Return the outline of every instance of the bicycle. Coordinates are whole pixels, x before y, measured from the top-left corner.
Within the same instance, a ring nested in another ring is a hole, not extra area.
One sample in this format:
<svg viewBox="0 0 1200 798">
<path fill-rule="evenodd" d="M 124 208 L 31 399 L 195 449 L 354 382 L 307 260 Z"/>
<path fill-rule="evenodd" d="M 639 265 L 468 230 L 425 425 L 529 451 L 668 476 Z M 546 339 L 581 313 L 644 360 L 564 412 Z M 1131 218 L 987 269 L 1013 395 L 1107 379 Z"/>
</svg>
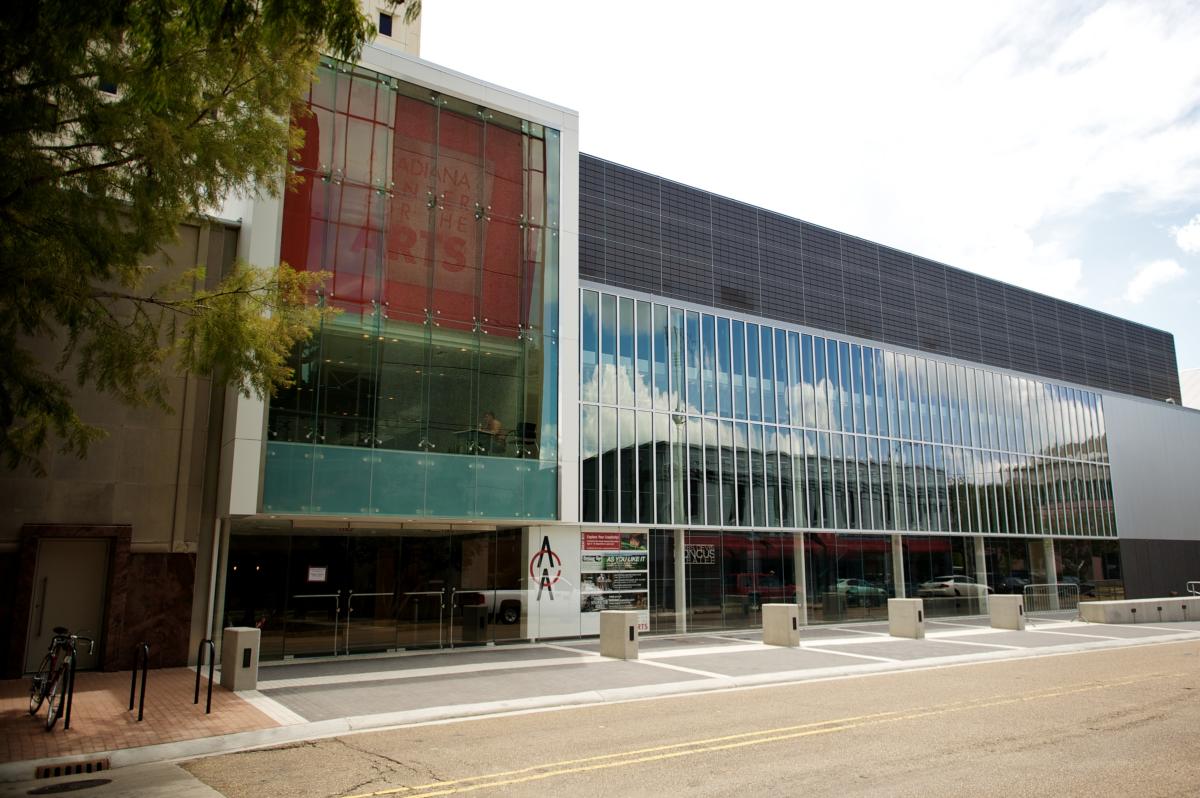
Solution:
<svg viewBox="0 0 1200 798">
<path fill-rule="evenodd" d="M 83 640 L 89 644 L 89 654 L 94 653 L 95 641 L 87 637 L 71 634 L 63 627 L 54 627 L 54 635 L 47 652 L 32 679 L 30 690 L 29 715 L 36 715 L 43 702 L 49 700 L 45 724 L 47 731 L 51 731 L 62 713 L 62 705 L 69 687 L 69 679 L 77 657 L 77 642 Z"/>
</svg>

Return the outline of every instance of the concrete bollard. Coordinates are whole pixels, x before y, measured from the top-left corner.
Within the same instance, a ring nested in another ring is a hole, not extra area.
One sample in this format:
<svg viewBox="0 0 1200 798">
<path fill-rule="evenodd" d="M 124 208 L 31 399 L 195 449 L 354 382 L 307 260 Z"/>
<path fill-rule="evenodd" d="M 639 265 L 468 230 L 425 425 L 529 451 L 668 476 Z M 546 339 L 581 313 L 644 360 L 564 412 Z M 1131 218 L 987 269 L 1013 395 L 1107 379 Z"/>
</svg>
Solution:
<svg viewBox="0 0 1200 798">
<path fill-rule="evenodd" d="M 638 611 L 605 610 L 600 612 L 600 655 L 608 657 L 630 660 L 638 660 Z"/>
<path fill-rule="evenodd" d="M 792 647 L 800 646 L 799 621 L 799 607 L 794 604 L 775 603 L 762 605 L 763 635 L 763 643 L 769 645 Z"/>
<path fill-rule="evenodd" d="M 252 627 L 228 627 L 223 630 L 221 662 L 221 686 L 234 691 L 256 690 L 257 685 L 257 676 L 259 661 L 260 639 L 260 629 Z"/>
<path fill-rule="evenodd" d="M 923 639 L 925 635 L 925 619 L 922 599 L 888 599 L 889 631 L 891 636 L 901 637 L 913 639 Z"/>
<path fill-rule="evenodd" d="M 1020 631 L 1025 629 L 1025 620 L 1023 596 L 1019 594 L 1013 595 L 994 595 L 988 598 L 989 606 L 990 626 L 994 628 Z"/>
</svg>

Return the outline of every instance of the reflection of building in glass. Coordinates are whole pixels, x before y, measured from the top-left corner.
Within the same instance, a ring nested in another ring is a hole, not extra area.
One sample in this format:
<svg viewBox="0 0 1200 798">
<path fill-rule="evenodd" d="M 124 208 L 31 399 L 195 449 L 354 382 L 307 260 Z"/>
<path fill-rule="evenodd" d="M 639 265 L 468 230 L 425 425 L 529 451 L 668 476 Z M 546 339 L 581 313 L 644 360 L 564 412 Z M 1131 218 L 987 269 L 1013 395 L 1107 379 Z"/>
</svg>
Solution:
<svg viewBox="0 0 1200 798">
<path fill-rule="evenodd" d="M 637 353 L 639 343 L 650 349 L 643 357 L 616 358 L 616 366 L 584 371 L 581 397 L 608 397 L 612 403 L 581 404 L 582 515 L 583 521 L 729 527 L 1115 536 L 1108 457 L 1101 395 L 1095 392 L 760 323 L 659 305 L 585 288 L 582 297 L 584 332 L 582 362 L 603 361 L 605 341 Z M 666 390 L 656 390 L 634 363 L 676 362 L 685 364 Z M 679 333 L 635 336 L 621 332 L 670 324 L 673 317 L 680 325 Z M 686 342 L 679 358 L 673 350 L 677 341 Z"/>
</svg>

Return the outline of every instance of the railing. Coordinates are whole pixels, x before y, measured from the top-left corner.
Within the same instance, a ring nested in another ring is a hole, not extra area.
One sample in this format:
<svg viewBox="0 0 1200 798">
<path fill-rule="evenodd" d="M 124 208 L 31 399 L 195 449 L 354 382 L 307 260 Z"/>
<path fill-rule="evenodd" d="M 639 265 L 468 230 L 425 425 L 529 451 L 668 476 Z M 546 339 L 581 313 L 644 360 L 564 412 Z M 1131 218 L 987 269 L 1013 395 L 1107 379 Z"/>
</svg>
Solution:
<svg viewBox="0 0 1200 798">
<path fill-rule="evenodd" d="M 296 594 L 291 597 L 294 599 L 333 599 L 334 606 L 333 612 L 332 654 L 337 657 L 338 651 L 338 638 L 339 618 L 341 614 L 341 592 L 317 594 Z"/>
<path fill-rule="evenodd" d="M 1064 611 L 1078 611 L 1080 592 L 1078 584 L 1068 583 L 1056 584 L 1031 584 L 1023 587 L 1025 612 L 1027 616 L 1034 613 L 1048 613 Z"/>
<path fill-rule="evenodd" d="M 498 608 L 494 589 L 452 589 L 450 593 L 448 642 L 450 649 L 455 647 L 455 612 L 458 611 L 458 619 L 461 624 L 461 638 L 460 643 L 478 643 L 486 641 L 469 636 L 463 611 L 465 607 L 474 606 L 482 606 L 489 615 L 494 608 L 498 613 Z M 462 604 L 459 598 L 465 596 L 480 596 L 484 599 L 482 604 Z M 480 632 L 486 632 L 487 627 L 486 620 L 480 628 Z"/>
<path fill-rule="evenodd" d="M 1186 584 L 1186 589 L 1189 594 L 1194 595 L 1200 596 L 1200 581 L 1188 581 Z"/>
<path fill-rule="evenodd" d="M 354 628 L 353 624 L 354 602 L 355 598 L 368 600 L 373 599 L 393 598 L 393 592 L 364 592 L 356 594 L 353 590 L 348 590 L 346 613 L 344 628 L 344 644 L 343 649 L 344 653 L 349 654 L 351 649 L 351 632 Z M 394 645 L 394 629 L 391 634 L 392 638 L 392 645 Z"/>
<path fill-rule="evenodd" d="M 143 721 L 149 654 L 150 648 L 148 643 L 142 642 L 135 649 L 135 656 L 133 668 L 131 672 L 131 684 L 128 710 L 133 711 L 135 691 L 137 683 L 137 670 L 139 660 L 141 664 L 142 672 L 140 695 L 138 706 L 138 722 Z"/>
<path fill-rule="evenodd" d="M 445 608 L 444 593 L 440 591 L 413 591 L 401 593 L 401 599 L 411 599 L 413 614 L 412 624 L 414 633 L 420 626 L 419 610 L 421 598 L 426 596 L 437 600 L 438 608 L 437 618 L 438 628 L 438 648 L 443 646 L 443 617 Z"/>
<path fill-rule="evenodd" d="M 201 671 L 204 660 L 204 653 L 207 647 L 208 653 L 208 683 L 205 714 L 210 714 L 215 662 L 215 645 L 213 639 L 204 639 L 199 643 L 197 655 L 195 688 L 193 705 L 198 704 L 199 698 Z"/>
</svg>

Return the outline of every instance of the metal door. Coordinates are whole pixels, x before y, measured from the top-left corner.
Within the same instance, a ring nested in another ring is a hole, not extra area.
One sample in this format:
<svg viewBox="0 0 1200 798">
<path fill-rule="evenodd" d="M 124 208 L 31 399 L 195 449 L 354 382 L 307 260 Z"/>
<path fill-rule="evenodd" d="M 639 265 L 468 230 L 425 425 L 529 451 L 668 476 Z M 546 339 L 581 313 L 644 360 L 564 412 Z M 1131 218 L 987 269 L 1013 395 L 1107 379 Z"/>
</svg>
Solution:
<svg viewBox="0 0 1200 798">
<path fill-rule="evenodd" d="M 28 629 L 25 666 L 27 671 L 36 670 L 49 646 L 55 627 L 66 627 L 70 632 L 94 638 L 97 642 L 94 655 L 89 655 L 85 646 L 80 650 L 77 666 L 85 669 L 97 666 L 102 645 L 103 621 L 107 580 L 109 544 L 107 540 L 83 539 L 41 539 L 38 549 L 32 606 Z"/>
</svg>

